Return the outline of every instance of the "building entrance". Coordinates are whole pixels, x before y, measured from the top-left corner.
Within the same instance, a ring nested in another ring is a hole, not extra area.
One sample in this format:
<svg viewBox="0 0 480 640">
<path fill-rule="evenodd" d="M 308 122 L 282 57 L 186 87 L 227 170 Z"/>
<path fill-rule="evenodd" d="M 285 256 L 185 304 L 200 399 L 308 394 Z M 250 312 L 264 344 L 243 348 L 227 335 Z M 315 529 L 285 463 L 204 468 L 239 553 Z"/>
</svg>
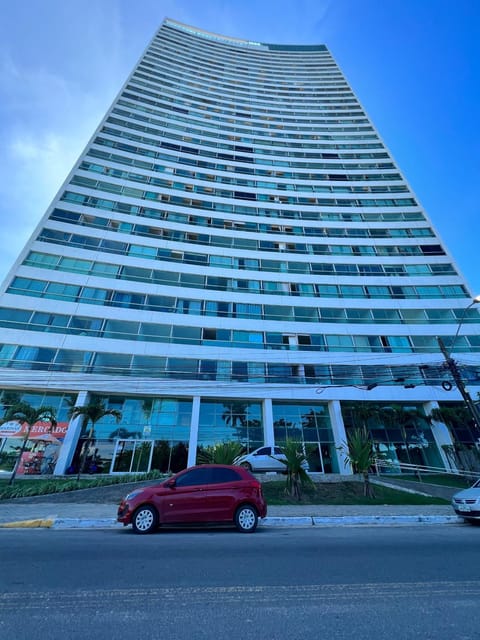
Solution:
<svg viewBox="0 0 480 640">
<path fill-rule="evenodd" d="M 150 471 L 153 452 L 154 440 L 117 439 L 115 443 L 114 451 L 111 464 L 110 473 L 133 473 L 146 472 Z"/>
</svg>

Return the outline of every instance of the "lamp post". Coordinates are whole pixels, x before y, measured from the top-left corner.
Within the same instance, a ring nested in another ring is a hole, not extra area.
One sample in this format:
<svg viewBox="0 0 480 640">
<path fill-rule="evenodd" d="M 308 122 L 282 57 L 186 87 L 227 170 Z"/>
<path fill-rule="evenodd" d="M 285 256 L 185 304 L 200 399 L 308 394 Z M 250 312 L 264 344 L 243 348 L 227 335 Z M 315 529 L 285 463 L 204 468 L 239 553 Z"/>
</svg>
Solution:
<svg viewBox="0 0 480 640">
<path fill-rule="evenodd" d="M 475 297 L 469 305 L 465 308 L 461 317 L 458 323 L 457 329 L 452 342 L 450 346 L 450 350 L 447 349 L 441 337 L 437 337 L 437 341 L 441 351 L 445 359 L 446 364 L 459 391 L 478 429 L 480 429 L 480 414 L 475 404 L 472 400 L 470 395 L 463 383 L 456 361 L 451 357 L 454 347 L 468 310 L 478 303 L 480 303 L 480 295 Z"/>
</svg>

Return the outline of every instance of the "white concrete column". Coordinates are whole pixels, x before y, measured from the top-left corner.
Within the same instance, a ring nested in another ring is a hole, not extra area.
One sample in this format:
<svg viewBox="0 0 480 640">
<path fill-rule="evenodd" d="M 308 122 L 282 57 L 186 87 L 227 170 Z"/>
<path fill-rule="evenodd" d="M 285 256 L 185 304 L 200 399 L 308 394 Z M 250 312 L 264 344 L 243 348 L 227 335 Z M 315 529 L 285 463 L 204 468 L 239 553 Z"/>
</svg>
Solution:
<svg viewBox="0 0 480 640">
<path fill-rule="evenodd" d="M 263 400 L 263 413 L 264 435 L 264 442 L 265 446 L 274 446 L 275 442 L 274 430 L 273 425 L 273 412 L 272 401 L 269 397 Z"/>
<path fill-rule="evenodd" d="M 187 464 L 188 467 L 196 465 L 196 459 L 198 440 L 199 415 L 200 411 L 200 396 L 195 396 L 192 400 L 192 410 L 190 428 L 190 433 Z"/>
<path fill-rule="evenodd" d="M 443 422 L 436 421 L 432 421 L 431 426 L 432 433 L 443 463 L 446 469 L 456 471 L 458 470 L 454 462 L 450 460 L 443 449 L 443 445 L 452 446 L 454 445 L 449 429 Z M 427 416 L 431 413 L 432 409 L 438 409 L 439 405 L 436 401 L 432 401 L 423 404 L 423 408 Z"/>
<path fill-rule="evenodd" d="M 68 426 L 62 446 L 55 466 L 54 475 L 64 475 L 71 463 L 80 436 L 84 418 L 84 416 L 79 416 L 71 420 Z M 89 401 L 89 391 L 83 391 L 78 394 L 75 406 L 85 406 Z"/>
<path fill-rule="evenodd" d="M 341 474 L 348 475 L 352 475 L 353 472 L 350 464 L 346 462 L 346 452 L 344 451 L 344 447 L 347 441 L 347 438 L 342 414 L 340 401 L 336 400 L 328 401 L 328 408 L 335 446 L 339 470 Z"/>
</svg>

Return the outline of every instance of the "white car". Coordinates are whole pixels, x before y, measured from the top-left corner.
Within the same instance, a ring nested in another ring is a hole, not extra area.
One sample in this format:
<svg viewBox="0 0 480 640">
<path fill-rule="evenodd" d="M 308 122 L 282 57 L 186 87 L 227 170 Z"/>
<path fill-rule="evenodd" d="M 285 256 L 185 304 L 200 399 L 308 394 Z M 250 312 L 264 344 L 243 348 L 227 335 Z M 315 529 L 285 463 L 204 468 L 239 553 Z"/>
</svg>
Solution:
<svg viewBox="0 0 480 640">
<path fill-rule="evenodd" d="M 264 446 L 251 452 L 251 453 L 237 457 L 233 464 L 242 466 L 253 472 L 286 472 L 286 458 L 281 448 L 277 447 Z M 308 471 L 308 464 L 305 460 L 301 466 Z"/>
<path fill-rule="evenodd" d="M 461 491 L 453 496 L 452 501 L 452 505 L 457 515 L 461 516 L 467 521 L 474 524 L 480 524 L 480 479 L 471 487 Z"/>
</svg>

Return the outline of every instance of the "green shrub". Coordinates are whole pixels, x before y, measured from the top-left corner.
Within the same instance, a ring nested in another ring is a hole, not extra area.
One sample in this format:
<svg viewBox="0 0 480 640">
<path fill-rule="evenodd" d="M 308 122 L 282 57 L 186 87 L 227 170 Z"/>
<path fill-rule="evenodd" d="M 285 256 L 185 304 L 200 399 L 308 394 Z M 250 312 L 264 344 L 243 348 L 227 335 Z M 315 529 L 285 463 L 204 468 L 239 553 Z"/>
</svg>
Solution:
<svg viewBox="0 0 480 640">
<path fill-rule="evenodd" d="M 154 470 L 144 474 L 128 474 L 117 476 L 96 476 L 86 479 L 82 479 L 78 483 L 75 477 L 65 477 L 42 479 L 22 479 L 13 485 L 8 486 L 8 480 L 0 480 L 0 500 L 4 500 L 16 498 L 67 492 L 83 489 L 142 481 L 153 480 L 164 476 L 159 471 Z"/>
</svg>

